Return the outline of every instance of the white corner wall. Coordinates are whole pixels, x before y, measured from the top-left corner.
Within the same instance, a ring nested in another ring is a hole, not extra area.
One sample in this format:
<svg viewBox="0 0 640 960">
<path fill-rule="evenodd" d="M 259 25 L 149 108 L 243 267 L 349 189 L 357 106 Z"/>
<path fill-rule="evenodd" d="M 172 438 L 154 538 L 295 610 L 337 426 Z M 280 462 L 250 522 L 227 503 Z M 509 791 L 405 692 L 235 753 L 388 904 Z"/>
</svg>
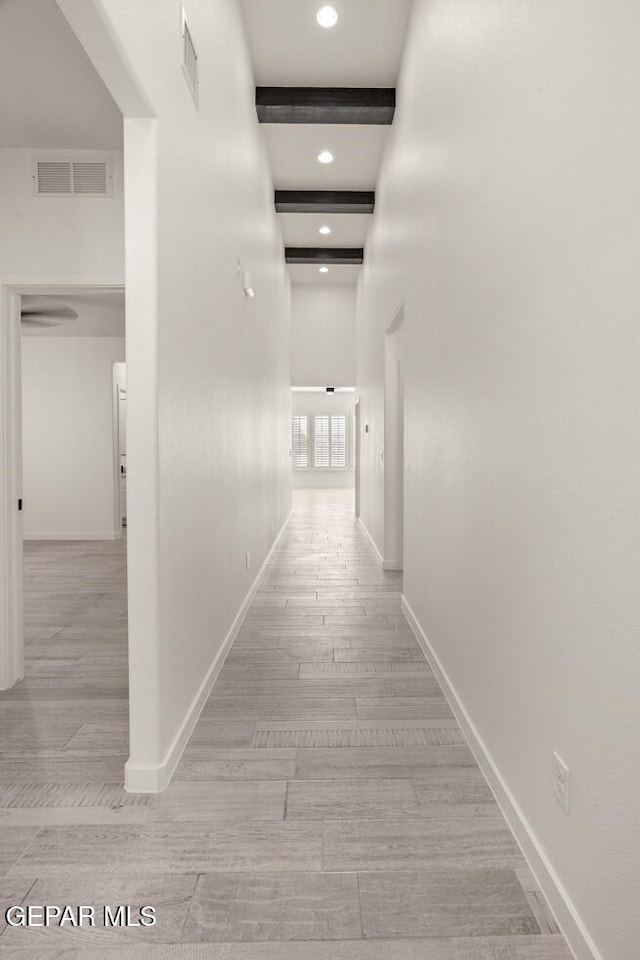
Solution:
<svg viewBox="0 0 640 960">
<path fill-rule="evenodd" d="M 229 1 L 191 0 L 185 7 L 200 69 L 199 106 L 196 110 L 181 68 L 181 5 L 179 0 L 159 0 L 152 5 L 113 0 L 88 3 L 63 0 L 58 3 L 82 37 L 109 90 L 126 111 L 126 96 L 118 94 L 121 64 L 131 64 L 141 98 L 152 106 L 154 117 L 138 121 L 134 112 L 125 121 L 127 241 L 127 340 L 130 538 L 147 558 L 144 590 L 138 590 L 130 616 L 131 753 L 126 774 L 127 789 L 155 791 L 166 785 L 220 667 L 257 576 L 290 510 L 290 292 L 273 202 L 273 187 L 255 113 L 255 95 L 239 4 Z M 148 478 L 148 507 L 135 471 L 143 456 L 158 469 Z M 251 273 L 255 299 L 244 297 L 237 261 Z M 146 511 L 144 524 L 134 522 L 135 505 Z M 154 429 L 145 430 L 141 404 Z"/>
<path fill-rule="evenodd" d="M 113 430 L 113 363 L 124 359 L 124 338 L 24 337 L 22 343 L 22 390 L 24 531 L 25 539 L 54 540 L 113 539 L 121 534 L 114 509 L 116 471 Z"/>
<path fill-rule="evenodd" d="M 353 386 L 355 381 L 356 286 L 301 286 L 292 287 L 291 362 L 291 382 L 293 386 Z"/>
<path fill-rule="evenodd" d="M 637 5 L 629 0 L 571 0 L 558 4 L 495 0 L 416 0 L 399 92 L 399 108 L 378 191 L 378 206 L 359 291 L 357 384 L 371 440 L 363 439 L 362 519 L 381 545 L 384 525 L 382 476 L 372 452 L 383 435 L 383 332 L 400 302 L 405 302 L 406 397 L 405 588 L 407 600 L 472 734 L 578 958 L 636 960 L 640 938 L 639 896 L 640 736 L 639 556 L 640 530 L 639 335 L 640 137 L 636 123 L 640 33 Z M 571 767 L 571 808 L 566 815 L 551 790 L 553 750 Z"/>
</svg>

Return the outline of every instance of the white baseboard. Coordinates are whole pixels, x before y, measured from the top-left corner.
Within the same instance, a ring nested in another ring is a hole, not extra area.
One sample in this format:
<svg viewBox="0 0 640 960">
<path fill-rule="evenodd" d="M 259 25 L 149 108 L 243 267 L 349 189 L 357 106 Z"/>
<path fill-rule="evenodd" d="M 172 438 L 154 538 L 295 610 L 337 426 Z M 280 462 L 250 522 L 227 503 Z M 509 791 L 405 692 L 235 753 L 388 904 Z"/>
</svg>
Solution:
<svg viewBox="0 0 640 960">
<path fill-rule="evenodd" d="M 487 746 L 476 728 L 445 669 L 405 597 L 402 596 L 402 610 L 445 694 L 451 708 L 467 739 L 471 750 L 496 798 L 499 805 L 573 953 L 577 960 L 604 960 L 590 936 L 586 927 L 566 890 L 548 859 L 540 843 L 496 765 Z"/>
<path fill-rule="evenodd" d="M 188 710 L 178 732 L 160 764 L 153 766 L 133 764 L 129 759 L 125 766 L 125 791 L 132 793 L 158 793 L 163 791 L 168 785 L 195 727 L 231 647 L 238 633 L 263 578 L 268 564 L 284 532 L 290 517 L 289 513 L 276 537 L 226 636 Z"/>
<path fill-rule="evenodd" d="M 121 531 L 95 532 L 49 532 L 39 533 L 24 533 L 23 538 L 26 541 L 110 541 L 120 539 L 121 535 Z"/>
<path fill-rule="evenodd" d="M 358 517 L 358 521 L 362 529 L 369 541 L 381 566 L 385 563 L 382 555 L 377 545 L 361 517 Z"/>
<path fill-rule="evenodd" d="M 361 526 L 363 531 L 367 537 L 375 553 L 377 559 L 384 571 L 403 571 L 403 561 L 392 561 L 384 559 L 377 545 L 361 517 L 357 517 L 358 521 Z"/>
</svg>

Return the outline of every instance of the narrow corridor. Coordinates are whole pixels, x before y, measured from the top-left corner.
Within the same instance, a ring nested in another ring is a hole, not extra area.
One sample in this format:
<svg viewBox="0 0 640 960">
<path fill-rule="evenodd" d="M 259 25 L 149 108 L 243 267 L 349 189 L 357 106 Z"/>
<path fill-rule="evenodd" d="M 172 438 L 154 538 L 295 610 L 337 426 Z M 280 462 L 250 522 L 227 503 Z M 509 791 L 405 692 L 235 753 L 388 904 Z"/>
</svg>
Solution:
<svg viewBox="0 0 640 960">
<path fill-rule="evenodd" d="M 401 575 L 382 572 L 353 515 L 352 494 L 346 491 L 298 491 L 292 518 L 169 788 L 158 796 L 124 794 L 121 783 L 88 776 L 90 761 L 74 759 L 73 736 L 56 753 L 42 784 L 2 783 L 2 898 L 5 902 L 155 905 L 159 923 L 149 928 L 3 929 L 0 945 L 8 956 L 53 960 L 64 946 L 64 960 L 95 960 L 99 957 L 241 960 L 565 960 L 571 957 L 400 609 Z M 95 770 L 108 770 L 96 740 Z M 62 692 L 67 683 L 58 676 L 50 684 Z"/>
</svg>

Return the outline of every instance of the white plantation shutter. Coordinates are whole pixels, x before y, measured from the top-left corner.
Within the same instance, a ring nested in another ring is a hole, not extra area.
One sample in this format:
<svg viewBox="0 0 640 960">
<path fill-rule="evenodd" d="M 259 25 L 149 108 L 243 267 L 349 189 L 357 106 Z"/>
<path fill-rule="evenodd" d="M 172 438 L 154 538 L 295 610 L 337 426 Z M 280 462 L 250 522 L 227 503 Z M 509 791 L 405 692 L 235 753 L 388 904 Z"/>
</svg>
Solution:
<svg viewBox="0 0 640 960">
<path fill-rule="evenodd" d="M 292 452 L 293 468 L 297 470 L 307 469 L 309 465 L 308 432 L 308 416 L 294 416 L 292 427 Z"/>
<path fill-rule="evenodd" d="M 335 415 L 331 417 L 331 447 L 330 464 L 332 468 L 346 468 L 346 416 Z"/>
<path fill-rule="evenodd" d="M 330 424 L 330 420 L 328 416 L 324 415 L 319 415 L 314 417 L 314 465 L 315 469 L 328 469 L 330 466 L 330 438 L 329 434 Z"/>
</svg>

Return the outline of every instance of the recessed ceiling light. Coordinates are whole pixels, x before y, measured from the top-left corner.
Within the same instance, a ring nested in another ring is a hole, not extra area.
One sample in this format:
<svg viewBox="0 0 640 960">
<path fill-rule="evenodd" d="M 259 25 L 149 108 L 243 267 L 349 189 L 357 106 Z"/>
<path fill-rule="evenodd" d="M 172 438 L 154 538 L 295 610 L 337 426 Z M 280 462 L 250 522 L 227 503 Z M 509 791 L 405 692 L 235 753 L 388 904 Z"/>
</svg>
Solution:
<svg viewBox="0 0 640 960">
<path fill-rule="evenodd" d="M 334 157 L 332 153 L 327 150 L 323 150 L 317 157 L 318 161 L 323 164 L 329 164 L 334 161 Z"/>
<path fill-rule="evenodd" d="M 334 7 L 330 5 L 324 5 L 318 9 L 316 18 L 319 25 L 327 29 L 333 27 L 337 23 L 338 17 L 338 13 Z"/>
<path fill-rule="evenodd" d="M 329 272 L 329 268 L 325 266 L 323 266 L 319 268 L 319 272 L 325 274 Z"/>
<path fill-rule="evenodd" d="M 319 233 L 323 235 L 330 235 L 332 231 L 330 227 L 325 225 L 326 226 L 321 226 L 319 229 Z"/>
</svg>

